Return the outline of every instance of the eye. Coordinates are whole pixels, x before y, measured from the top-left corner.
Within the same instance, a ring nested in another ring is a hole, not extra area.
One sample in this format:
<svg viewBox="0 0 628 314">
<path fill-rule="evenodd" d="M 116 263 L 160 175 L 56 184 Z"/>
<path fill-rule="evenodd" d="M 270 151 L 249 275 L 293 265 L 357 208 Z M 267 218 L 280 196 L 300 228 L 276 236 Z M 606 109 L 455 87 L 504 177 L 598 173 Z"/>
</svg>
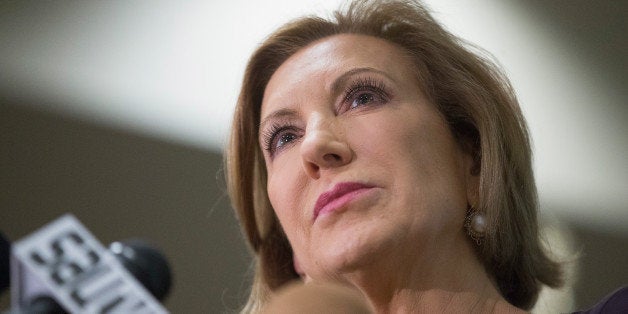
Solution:
<svg viewBox="0 0 628 314">
<path fill-rule="evenodd" d="M 275 149 L 279 149 L 285 145 L 297 139 L 297 135 L 293 133 L 285 132 L 286 133 L 281 133 L 276 136 L 274 141 L 273 142 L 273 146 Z"/>
<path fill-rule="evenodd" d="M 264 132 L 263 136 L 265 149 L 269 154 L 272 157 L 281 150 L 289 145 L 299 138 L 299 132 L 297 128 L 293 126 L 289 125 L 281 126 L 283 125 L 272 125 L 268 130 Z"/>
<path fill-rule="evenodd" d="M 372 93 L 361 93 L 352 99 L 351 105 L 350 103 L 350 108 L 354 108 L 359 106 L 368 104 L 373 102 L 377 100 L 377 96 Z"/>
<path fill-rule="evenodd" d="M 386 88 L 382 81 L 369 78 L 365 79 L 361 79 L 354 82 L 345 92 L 345 103 L 348 110 L 367 105 L 379 105 L 387 103 L 389 100 L 389 93 L 386 92 Z"/>
</svg>

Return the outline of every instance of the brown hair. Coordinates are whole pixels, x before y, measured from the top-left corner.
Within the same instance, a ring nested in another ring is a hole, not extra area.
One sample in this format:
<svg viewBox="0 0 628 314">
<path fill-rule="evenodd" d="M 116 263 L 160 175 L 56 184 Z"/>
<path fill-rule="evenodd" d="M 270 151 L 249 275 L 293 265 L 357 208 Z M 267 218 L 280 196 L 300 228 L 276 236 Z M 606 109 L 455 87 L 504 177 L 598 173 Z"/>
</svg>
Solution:
<svg viewBox="0 0 628 314">
<path fill-rule="evenodd" d="M 354 1 L 338 12 L 330 20 L 312 16 L 300 18 L 285 25 L 269 36 L 252 56 L 247 66 L 233 121 L 231 136 L 225 159 L 229 192 L 243 230 L 256 257 L 256 273 L 248 305 L 245 311 L 254 311 L 262 306 L 271 291 L 298 277 L 292 263 L 292 251 L 268 199 L 266 188 L 266 171 L 263 157 L 258 141 L 261 103 L 266 85 L 277 68 L 297 51 L 320 39 L 342 33 L 362 34 L 384 39 L 402 48 L 412 59 L 416 67 L 421 89 L 446 119 L 454 135 L 462 146 L 474 157 L 477 173 L 480 177 L 479 200 L 476 209 L 485 213 L 488 223 L 488 231 L 483 243 L 478 249 L 478 255 L 504 298 L 517 307 L 528 309 L 534 305 L 542 283 L 554 287 L 561 285 L 561 267 L 546 255 L 540 242 L 537 218 L 537 196 L 531 164 L 530 142 L 526 124 L 510 84 L 493 63 L 473 52 L 470 46 L 443 29 L 431 16 L 421 3 L 414 1 Z"/>
</svg>

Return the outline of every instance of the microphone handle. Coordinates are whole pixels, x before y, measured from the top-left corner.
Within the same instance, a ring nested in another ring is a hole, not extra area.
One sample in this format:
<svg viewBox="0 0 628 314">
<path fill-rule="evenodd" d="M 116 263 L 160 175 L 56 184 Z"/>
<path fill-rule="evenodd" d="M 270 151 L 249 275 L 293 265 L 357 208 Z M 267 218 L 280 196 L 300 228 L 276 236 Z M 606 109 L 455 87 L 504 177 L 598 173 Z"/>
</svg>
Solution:
<svg viewBox="0 0 628 314">
<path fill-rule="evenodd" d="M 38 296 L 30 301 L 29 305 L 17 309 L 13 309 L 6 311 L 2 312 L 2 314 L 68 314 L 54 299 L 48 296 Z"/>
</svg>

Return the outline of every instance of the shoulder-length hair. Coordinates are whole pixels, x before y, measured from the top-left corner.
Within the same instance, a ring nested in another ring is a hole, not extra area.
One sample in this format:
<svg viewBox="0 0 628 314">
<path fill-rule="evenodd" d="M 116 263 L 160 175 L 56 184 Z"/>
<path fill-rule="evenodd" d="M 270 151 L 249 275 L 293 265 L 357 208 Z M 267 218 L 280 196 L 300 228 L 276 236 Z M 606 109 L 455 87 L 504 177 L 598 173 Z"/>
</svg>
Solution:
<svg viewBox="0 0 628 314">
<path fill-rule="evenodd" d="M 537 219 L 538 203 L 531 163 L 530 139 L 524 118 L 510 84 L 495 65 L 437 23 L 421 3 L 414 1 L 355 1 L 338 11 L 329 19 L 312 16 L 304 17 L 288 23 L 269 36 L 253 54 L 246 69 L 234 117 L 231 136 L 225 156 L 229 194 L 244 233 L 256 257 L 256 274 L 246 311 L 255 311 L 263 305 L 271 292 L 291 280 L 298 278 L 293 266 L 292 250 L 269 201 L 266 189 L 266 171 L 262 152 L 258 142 L 258 131 L 263 94 L 268 81 L 279 66 L 297 51 L 318 40 L 338 34 L 362 34 L 384 39 L 398 46 L 410 56 L 416 67 L 420 89 L 445 118 L 458 143 L 474 158 L 474 173 L 480 176 L 479 199 L 476 210 L 483 212 L 487 219 L 487 233 L 481 246 L 477 247 L 478 256 L 504 298 L 513 305 L 525 309 L 531 308 L 536 301 L 542 283 L 554 287 L 561 285 L 561 267 L 548 257 L 541 244 Z"/>
</svg>

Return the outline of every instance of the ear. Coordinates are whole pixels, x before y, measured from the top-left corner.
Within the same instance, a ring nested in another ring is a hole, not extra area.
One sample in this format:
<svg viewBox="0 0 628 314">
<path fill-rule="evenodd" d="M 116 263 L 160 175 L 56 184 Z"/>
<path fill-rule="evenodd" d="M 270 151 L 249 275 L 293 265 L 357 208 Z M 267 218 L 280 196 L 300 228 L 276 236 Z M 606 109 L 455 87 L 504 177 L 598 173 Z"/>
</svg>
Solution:
<svg viewBox="0 0 628 314">
<path fill-rule="evenodd" d="M 464 163 L 465 183 L 466 187 L 467 199 L 468 204 L 477 207 L 479 202 L 480 175 L 480 171 L 479 158 L 475 158 L 471 155 L 464 153 Z"/>
<path fill-rule="evenodd" d="M 479 205 L 479 195 L 481 172 L 481 159 L 482 161 L 481 147 L 477 130 L 473 127 L 470 126 L 466 136 L 462 135 L 458 138 L 463 158 L 462 172 L 464 173 L 467 198 L 467 204 L 478 208 Z"/>
</svg>

